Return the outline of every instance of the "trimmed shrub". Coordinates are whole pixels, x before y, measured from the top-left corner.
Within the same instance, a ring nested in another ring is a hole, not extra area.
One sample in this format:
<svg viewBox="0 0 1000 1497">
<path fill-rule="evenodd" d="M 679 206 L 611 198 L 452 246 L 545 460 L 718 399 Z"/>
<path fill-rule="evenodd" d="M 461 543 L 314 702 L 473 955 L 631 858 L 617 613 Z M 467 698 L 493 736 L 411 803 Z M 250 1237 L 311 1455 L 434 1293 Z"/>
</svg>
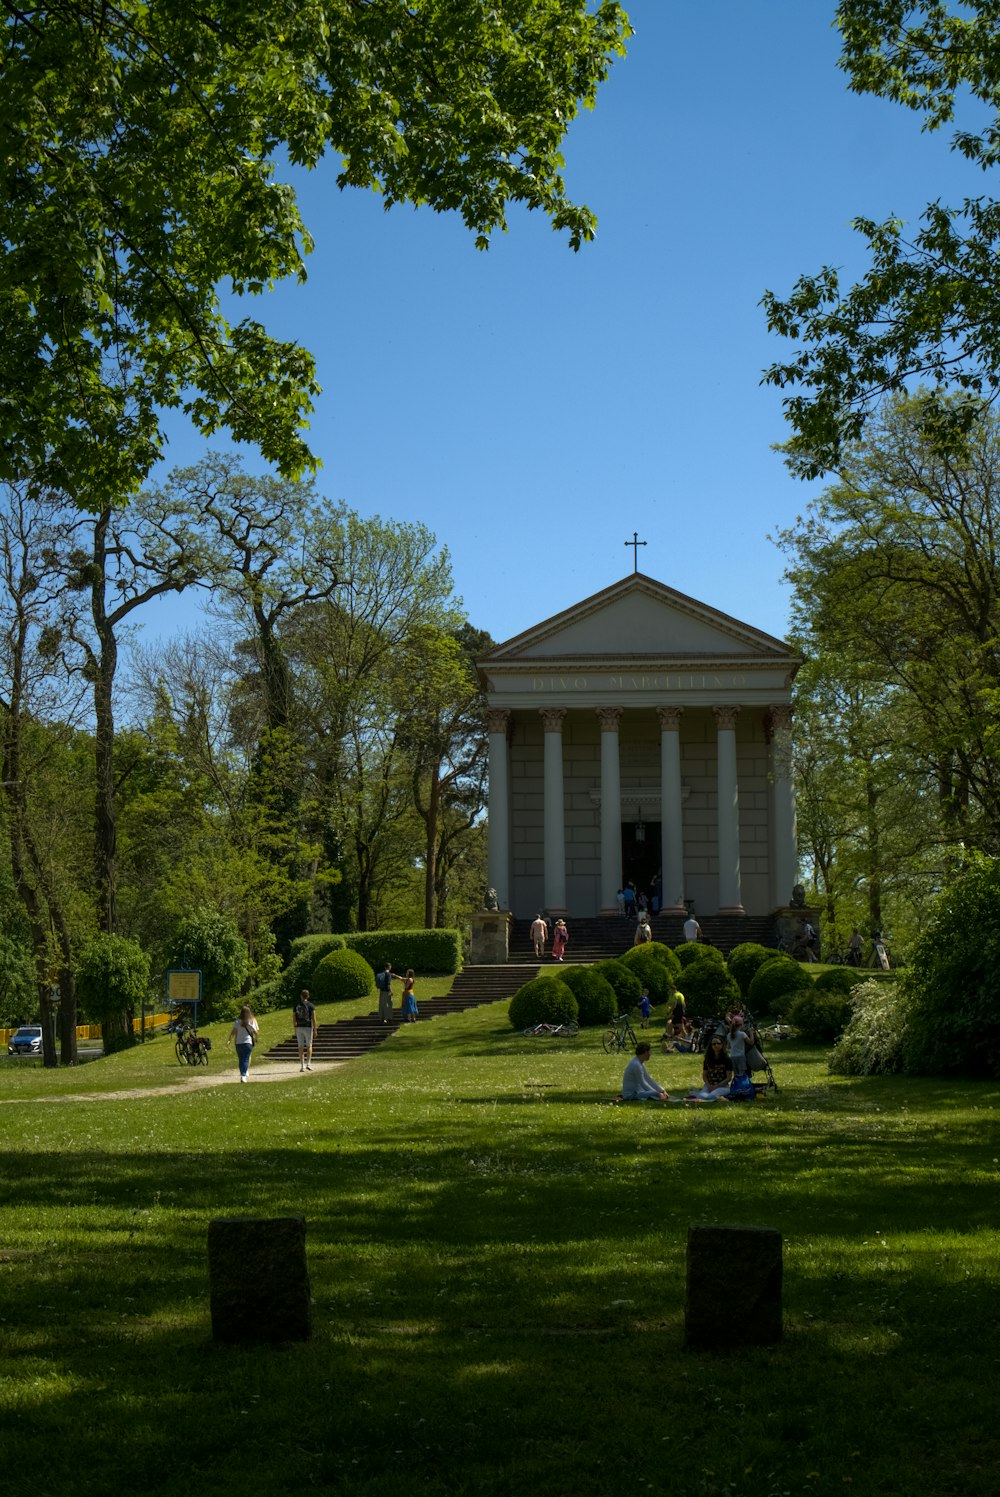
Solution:
<svg viewBox="0 0 1000 1497">
<path fill-rule="evenodd" d="M 895 1074 L 903 1069 L 904 1042 L 909 1016 L 908 1001 L 901 984 L 866 980 L 853 990 L 850 1001 L 852 1014 L 846 1029 L 832 1051 L 828 1068 L 835 1074 L 860 1075 Z"/>
<path fill-rule="evenodd" d="M 821 993 L 834 994 L 846 996 L 863 980 L 856 969 L 842 966 L 828 968 L 817 976 L 813 981 L 814 988 Z"/>
<path fill-rule="evenodd" d="M 312 975 L 311 993 L 314 1004 L 343 1001 L 369 996 L 375 993 L 374 973 L 370 965 L 356 952 L 345 949 L 331 951 L 320 960 Z"/>
<path fill-rule="evenodd" d="M 568 985 L 556 977 L 547 975 L 530 980 L 510 1000 L 508 1014 L 512 1027 L 521 1030 L 538 1023 L 558 1024 L 578 1020 L 578 1007 L 576 998 Z"/>
<path fill-rule="evenodd" d="M 721 1015 L 725 1010 L 738 1002 L 740 994 L 738 985 L 724 963 L 709 959 L 691 962 L 684 969 L 680 985 L 683 992 L 688 1015 L 696 1014 L 708 1017 Z"/>
<path fill-rule="evenodd" d="M 343 937 L 345 946 L 361 955 L 375 971 L 383 969 L 386 962 L 391 962 L 393 970 L 405 972 L 408 967 L 423 975 L 452 975 L 460 969 L 462 958 L 461 932 L 456 929 L 419 929 L 350 933 Z"/>
<path fill-rule="evenodd" d="M 1000 861 L 974 856 L 956 880 L 940 896 L 933 915 L 913 949 L 910 967 L 899 983 L 905 997 L 908 1019 L 902 1043 L 905 1073 L 913 1075 L 959 1074 L 971 1077 L 1000 1078 L 1000 902 Z"/>
<path fill-rule="evenodd" d="M 577 1001 L 580 1026 L 606 1025 L 614 1019 L 618 1012 L 616 995 L 607 978 L 591 967 L 573 966 L 567 968 L 559 974 L 561 980 L 572 992 Z"/>
<path fill-rule="evenodd" d="M 331 934 L 313 934 L 295 939 L 291 947 L 291 959 L 288 966 L 278 979 L 280 1000 L 279 1006 L 290 1006 L 296 1002 L 303 988 L 311 988 L 312 978 L 318 963 L 332 951 L 345 949 L 345 941 L 343 936 Z"/>
<path fill-rule="evenodd" d="M 692 962 L 703 959 L 714 960 L 719 964 L 725 965 L 723 955 L 716 947 L 699 942 L 683 942 L 674 949 L 674 953 L 684 969 Z"/>
<path fill-rule="evenodd" d="M 653 942 L 644 946 L 631 948 L 620 960 L 622 964 L 637 975 L 641 985 L 648 987 L 652 1001 L 658 1004 L 671 1000 L 675 989 L 675 975 L 672 969 L 653 948 Z M 676 977 L 680 975 L 679 963 Z"/>
<path fill-rule="evenodd" d="M 605 977 L 610 984 L 615 994 L 619 1012 L 629 1012 L 638 1005 L 641 994 L 641 982 L 639 976 L 621 960 L 611 959 L 596 964 L 590 969 Z"/>
<path fill-rule="evenodd" d="M 787 1013 L 792 996 L 812 986 L 812 981 L 797 961 L 787 955 L 781 954 L 772 957 L 760 967 L 750 983 L 747 1000 L 754 1014 L 758 1017 L 769 1015 L 782 1017 Z"/>
<path fill-rule="evenodd" d="M 850 998 L 845 991 L 821 990 L 817 981 L 791 998 L 787 1018 L 805 1040 L 823 1043 L 832 1042 L 842 1033 L 850 1020 L 853 1012 Z"/>
<path fill-rule="evenodd" d="M 655 940 L 633 949 L 639 949 L 656 956 L 659 961 L 667 967 L 675 983 L 679 978 L 682 968 L 680 960 L 673 949 L 665 943 Z"/>
<path fill-rule="evenodd" d="M 729 970 L 738 983 L 742 997 L 746 997 L 752 980 L 761 966 L 776 955 L 775 950 L 754 942 L 746 942 L 735 947 L 730 951 L 727 961 Z"/>
</svg>

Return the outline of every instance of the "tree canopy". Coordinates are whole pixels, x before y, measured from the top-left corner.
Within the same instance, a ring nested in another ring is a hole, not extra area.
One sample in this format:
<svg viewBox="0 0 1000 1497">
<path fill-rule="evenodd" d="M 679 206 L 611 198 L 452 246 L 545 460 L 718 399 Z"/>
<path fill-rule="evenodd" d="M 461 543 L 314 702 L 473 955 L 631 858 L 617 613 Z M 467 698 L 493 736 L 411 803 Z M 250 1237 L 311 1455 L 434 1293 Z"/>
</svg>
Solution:
<svg viewBox="0 0 1000 1497">
<path fill-rule="evenodd" d="M 937 200 L 928 205 L 917 228 L 910 230 L 898 219 L 855 219 L 855 228 L 868 242 L 872 266 L 858 284 L 844 289 L 838 271 L 830 266 L 800 278 L 787 298 L 768 291 L 763 300 L 769 328 L 801 345 L 793 357 L 766 370 L 765 382 L 791 391 L 784 408 L 795 434 L 786 448 L 792 468 L 806 478 L 837 469 L 848 445 L 857 439 L 887 393 L 911 389 L 916 379 L 965 392 L 969 400 L 928 401 L 923 412 L 940 449 L 955 450 L 975 423 L 981 398 L 995 399 L 1000 385 L 1000 203 L 985 194 L 949 208 Z M 1000 48 L 997 44 L 997 0 L 841 0 L 836 15 L 844 43 L 840 63 L 854 91 L 888 98 L 922 114 L 925 131 L 952 124 L 959 108 L 980 105 L 978 130 L 955 129 L 952 146 L 986 172 L 1000 163 Z"/>
<path fill-rule="evenodd" d="M 205 435 L 226 428 L 236 440 L 252 441 L 285 476 L 312 464 L 303 433 L 318 386 L 310 353 L 273 337 L 253 318 L 230 321 L 221 294 L 258 295 L 288 276 L 303 278 L 310 241 L 291 187 L 279 175 L 286 165 L 313 167 L 330 151 L 340 157 L 336 185 L 376 189 L 389 207 L 402 201 L 460 213 L 481 248 L 505 225 L 510 203 L 543 211 L 576 249 L 595 232 L 593 215 L 567 199 L 559 143 L 581 104 L 588 106 L 631 29 L 616 0 L 492 0 L 301 0 L 208 0 L 194 9 L 182 0 L 18 4 L 0 0 L 4 31 L 0 68 L 0 287 L 0 478 L 15 480 L 29 472 L 90 509 L 120 501 L 140 487 L 162 447 L 162 410 L 181 407 Z"/>
</svg>

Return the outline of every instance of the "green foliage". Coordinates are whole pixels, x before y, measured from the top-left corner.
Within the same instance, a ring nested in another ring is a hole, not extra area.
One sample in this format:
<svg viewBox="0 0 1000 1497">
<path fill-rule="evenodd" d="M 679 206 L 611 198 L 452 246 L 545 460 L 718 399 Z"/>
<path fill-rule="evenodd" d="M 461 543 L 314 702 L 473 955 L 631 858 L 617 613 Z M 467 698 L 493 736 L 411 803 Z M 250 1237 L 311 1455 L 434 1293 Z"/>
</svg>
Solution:
<svg viewBox="0 0 1000 1497">
<path fill-rule="evenodd" d="M 820 992 L 844 996 L 848 995 L 863 979 L 857 969 L 846 967 L 829 967 L 812 980 L 814 988 Z"/>
<path fill-rule="evenodd" d="M 28 471 L 97 510 L 132 493 L 161 453 L 163 410 L 181 407 L 204 435 L 226 428 L 237 442 L 252 442 L 285 474 L 312 462 L 301 433 L 318 387 L 312 358 L 294 343 L 272 337 L 251 317 L 230 324 L 221 287 L 239 298 L 260 295 L 284 278 L 303 278 L 310 241 L 291 187 L 276 176 L 283 161 L 307 168 L 338 159 L 337 185 L 380 191 L 386 207 L 405 201 L 459 214 L 481 247 L 506 227 L 508 204 L 541 210 L 576 248 L 594 233 L 593 215 L 568 201 L 562 176 L 561 139 L 581 104 L 588 105 L 631 31 L 619 5 L 605 2 L 594 13 L 586 0 L 533 0 L 529 19 L 473 0 L 426 0 L 416 12 L 402 5 L 228 4 L 213 0 L 196 12 L 178 0 L 123 0 L 110 10 L 77 3 L 33 11 L 31 23 L 8 11 L 4 29 L 4 106 L 0 121 L 0 241 L 5 247 L 0 285 L 5 335 L 0 377 L 0 447 L 7 476 Z"/>
<path fill-rule="evenodd" d="M 904 1040 L 905 1071 L 918 1075 L 1000 1076 L 1000 860 L 975 858 L 941 896 L 933 916 L 914 948 L 911 967 L 904 978 L 909 1020 Z"/>
<path fill-rule="evenodd" d="M 753 942 L 745 942 L 733 948 L 726 959 L 728 969 L 737 982 L 742 997 L 747 998 L 751 981 L 761 966 L 775 955 L 774 950 Z"/>
<path fill-rule="evenodd" d="M 661 954 L 666 950 L 671 958 L 674 954 L 658 943 L 649 943 L 643 946 L 633 947 L 622 956 L 621 962 L 638 977 L 642 985 L 648 987 L 652 1001 L 658 1005 L 672 999 L 675 987 L 675 979 L 680 973 L 680 965 L 675 957 L 671 963 Z"/>
<path fill-rule="evenodd" d="M 312 974 L 311 993 L 313 1003 L 339 1002 L 369 996 L 375 993 L 374 973 L 368 962 L 355 951 L 342 949 L 330 952 L 319 961 Z"/>
<path fill-rule="evenodd" d="M 890 1075 L 902 1071 L 904 1062 L 904 1044 L 909 1018 L 907 998 L 902 984 L 897 981 L 889 983 L 867 980 L 852 991 L 851 1002 L 852 1015 L 830 1058 L 830 1072 L 845 1075 Z"/>
<path fill-rule="evenodd" d="M 740 999 L 740 991 L 738 985 L 723 962 L 707 957 L 701 960 L 686 963 L 679 986 L 683 994 L 688 1015 L 719 1016 Z"/>
<path fill-rule="evenodd" d="M 90 940 L 81 953 L 76 967 L 76 990 L 81 1012 L 101 1023 L 105 1053 L 110 1054 L 135 1044 L 131 1020 L 135 1012 L 149 992 L 150 959 L 137 943 L 125 937 L 103 933 Z"/>
<path fill-rule="evenodd" d="M 654 940 L 644 944 L 639 948 L 632 948 L 638 950 L 642 950 L 656 957 L 668 969 L 675 983 L 679 977 L 682 967 L 681 961 L 674 949 L 663 942 Z"/>
<path fill-rule="evenodd" d="M 642 984 L 639 975 L 621 960 L 611 959 L 596 964 L 591 968 L 608 981 L 616 997 L 619 1012 L 630 1012 L 639 1002 Z"/>
<path fill-rule="evenodd" d="M 350 933 L 343 938 L 347 948 L 362 955 L 373 969 L 380 970 L 389 961 L 395 971 L 404 971 L 411 966 L 416 972 L 426 975 L 449 975 L 458 971 L 461 965 L 462 951 L 461 932 L 457 930 L 425 929 L 405 931 L 374 931 Z"/>
<path fill-rule="evenodd" d="M 344 936 L 319 933 L 296 938 L 291 944 L 291 961 L 276 983 L 279 1006 L 289 1006 L 295 1002 L 303 988 L 309 988 L 317 965 L 331 951 L 346 949 Z"/>
<path fill-rule="evenodd" d="M 703 960 L 712 960 L 719 964 L 724 966 L 724 959 L 721 952 L 716 947 L 700 942 L 683 942 L 673 949 L 683 968 L 694 961 Z"/>
<path fill-rule="evenodd" d="M 512 1027 L 521 1030 L 537 1023 L 559 1024 L 578 1020 L 578 1005 L 572 989 L 559 978 L 552 976 L 542 976 L 532 980 L 520 988 L 510 1001 L 508 1013 Z"/>
<path fill-rule="evenodd" d="M 793 996 L 786 1017 L 804 1039 L 816 1042 L 832 1042 L 842 1033 L 852 1016 L 853 1011 L 851 1000 L 847 993 L 829 988 L 821 990 L 817 981 Z"/>
<path fill-rule="evenodd" d="M 910 390 L 915 376 L 926 376 L 936 387 L 931 413 L 941 451 L 960 452 L 980 397 L 993 391 L 998 356 L 996 283 L 992 261 L 1000 227 L 1000 203 L 979 194 L 953 210 L 936 198 L 928 205 L 916 230 L 898 219 L 855 219 L 855 228 L 867 241 L 872 266 L 857 285 L 843 289 L 837 270 L 828 264 L 815 275 L 802 276 L 784 301 L 769 292 L 763 298 L 769 328 L 801 345 L 788 363 L 772 365 L 765 380 L 776 387 L 798 389 L 784 403 L 795 434 L 787 449 L 795 471 L 807 478 L 843 469 L 845 457 L 888 392 Z M 841 63 L 855 91 L 885 97 L 925 115 L 924 129 L 951 121 L 956 107 L 970 96 L 985 105 L 972 115 L 978 130 L 955 132 L 954 147 L 986 170 L 1000 162 L 997 103 L 1000 83 L 994 6 L 978 0 L 956 7 L 941 0 L 841 0 L 836 15 L 845 42 Z M 962 398 L 951 402 L 944 382 L 957 386 Z"/>
<path fill-rule="evenodd" d="M 202 993 L 207 1013 L 213 1012 L 215 1005 L 233 998 L 243 986 L 249 974 L 249 963 L 247 946 L 234 921 L 227 916 L 204 908 L 196 914 L 180 922 L 168 945 L 167 969 L 201 970 L 202 976 Z"/>
<path fill-rule="evenodd" d="M 572 992 L 578 1004 L 579 1022 L 581 1026 L 602 1026 L 611 1022 L 618 1013 L 618 1002 L 615 992 L 606 978 L 593 967 L 571 966 L 560 971 L 559 978 Z"/>
<path fill-rule="evenodd" d="M 0 933 L 0 1027 L 12 1027 L 22 1022 L 28 1022 L 38 1009 L 38 991 L 34 959 L 27 945 L 5 933 Z"/>
<path fill-rule="evenodd" d="M 812 985 L 812 980 L 797 961 L 781 953 L 772 957 L 760 967 L 751 981 L 747 996 L 749 1006 L 757 1018 L 769 1015 L 780 1017 L 785 1013 L 793 995 Z"/>
</svg>

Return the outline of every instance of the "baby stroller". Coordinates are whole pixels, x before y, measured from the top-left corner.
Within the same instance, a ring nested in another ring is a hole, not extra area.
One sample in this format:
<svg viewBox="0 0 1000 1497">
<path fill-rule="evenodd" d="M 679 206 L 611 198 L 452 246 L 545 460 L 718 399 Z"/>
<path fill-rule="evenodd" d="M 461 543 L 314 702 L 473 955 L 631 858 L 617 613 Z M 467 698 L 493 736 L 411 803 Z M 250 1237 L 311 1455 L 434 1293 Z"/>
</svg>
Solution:
<svg viewBox="0 0 1000 1497">
<path fill-rule="evenodd" d="M 752 1028 L 754 1036 L 754 1045 L 748 1045 L 746 1053 L 747 1067 L 757 1089 L 766 1093 L 769 1089 L 778 1092 L 778 1085 L 767 1057 L 757 1024 L 751 1013 L 744 1009 L 744 1027 Z M 763 1082 L 758 1078 L 763 1077 Z"/>
</svg>

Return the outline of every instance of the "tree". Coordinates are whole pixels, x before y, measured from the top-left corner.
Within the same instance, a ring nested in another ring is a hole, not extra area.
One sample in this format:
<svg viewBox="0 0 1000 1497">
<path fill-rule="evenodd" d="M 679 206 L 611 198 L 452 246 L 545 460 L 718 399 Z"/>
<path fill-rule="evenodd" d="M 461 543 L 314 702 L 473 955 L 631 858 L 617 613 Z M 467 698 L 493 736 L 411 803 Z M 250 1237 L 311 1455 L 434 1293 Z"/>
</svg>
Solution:
<svg viewBox="0 0 1000 1497">
<path fill-rule="evenodd" d="M 101 1022 L 104 1051 L 108 1055 L 135 1043 L 133 1019 L 136 1006 L 142 1004 L 149 992 L 150 961 L 148 956 L 137 943 L 120 936 L 103 932 L 90 941 L 81 953 L 77 969 L 77 989 L 88 1014 Z"/>
<path fill-rule="evenodd" d="M 928 398 L 923 411 L 926 428 L 942 451 L 960 450 L 964 437 L 977 422 L 982 398 L 992 401 L 1000 390 L 1000 263 L 995 252 L 1000 233 L 1000 203 L 985 196 L 967 200 L 958 209 L 931 202 L 916 232 L 908 234 L 900 220 L 855 220 L 855 228 L 867 239 L 873 265 L 859 284 L 844 291 L 834 267 L 801 278 L 786 300 L 768 291 L 763 298 L 770 330 L 801 342 L 800 351 L 789 362 L 773 364 L 764 377 L 770 385 L 801 390 L 784 401 L 794 434 L 787 448 L 793 470 L 808 478 L 839 469 L 846 447 L 859 438 L 887 393 L 910 389 L 917 378 L 962 391 L 969 399 Z M 959 15 L 948 0 L 841 0 L 836 13 L 843 40 L 842 66 L 854 91 L 888 98 L 922 114 L 926 131 L 952 123 L 958 103 L 972 99 L 986 106 L 987 118 L 978 131 L 956 130 L 953 146 L 986 172 L 1000 163 L 1000 51 L 996 44 L 996 0 L 964 0 Z"/>
<path fill-rule="evenodd" d="M 545 212 L 576 248 L 595 231 L 591 213 L 566 199 L 560 141 L 581 103 L 588 106 L 631 30 L 615 0 L 501 0 L 308 0 L 291 7 L 282 0 L 210 0 L 193 10 L 184 0 L 122 0 L 112 8 L 81 0 L 25 7 L 3 0 L 4 44 L 0 69 L 0 287 L 0 478 L 31 472 L 81 505 L 100 511 L 136 492 L 162 450 L 161 411 L 181 407 L 205 435 L 225 428 L 239 441 L 251 441 L 286 475 L 312 462 L 301 432 L 318 389 L 312 357 L 250 319 L 229 323 L 219 289 L 256 296 L 289 275 L 303 279 L 310 242 L 290 187 L 276 176 L 278 160 L 312 168 L 331 150 L 342 162 L 336 184 L 379 190 L 387 206 L 406 201 L 459 212 L 483 248 L 514 202 Z"/>
<path fill-rule="evenodd" d="M 248 950 L 233 920 L 206 908 L 182 922 L 174 933 L 168 949 L 168 967 L 202 972 L 202 992 L 208 1011 L 213 1012 L 239 993 L 249 974 Z"/>
<path fill-rule="evenodd" d="M 884 732 L 905 752 L 904 780 L 935 800 L 940 841 L 989 851 L 1000 845 L 1000 419 L 981 405 L 962 458 L 943 454 L 926 432 L 924 395 L 892 402 L 844 458 L 843 475 L 811 508 L 808 517 L 778 538 L 792 560 L 786 575 L 795 588 L 795 625 L 811 653 L 818 654 L 838 679 L 874 692 L 889 707 Z M 871 741 L 862 746 L 861 758 L 873 761 Z M 898 773 L 904 764 L 904 752 L 895 753 Z"/>
</svg>

